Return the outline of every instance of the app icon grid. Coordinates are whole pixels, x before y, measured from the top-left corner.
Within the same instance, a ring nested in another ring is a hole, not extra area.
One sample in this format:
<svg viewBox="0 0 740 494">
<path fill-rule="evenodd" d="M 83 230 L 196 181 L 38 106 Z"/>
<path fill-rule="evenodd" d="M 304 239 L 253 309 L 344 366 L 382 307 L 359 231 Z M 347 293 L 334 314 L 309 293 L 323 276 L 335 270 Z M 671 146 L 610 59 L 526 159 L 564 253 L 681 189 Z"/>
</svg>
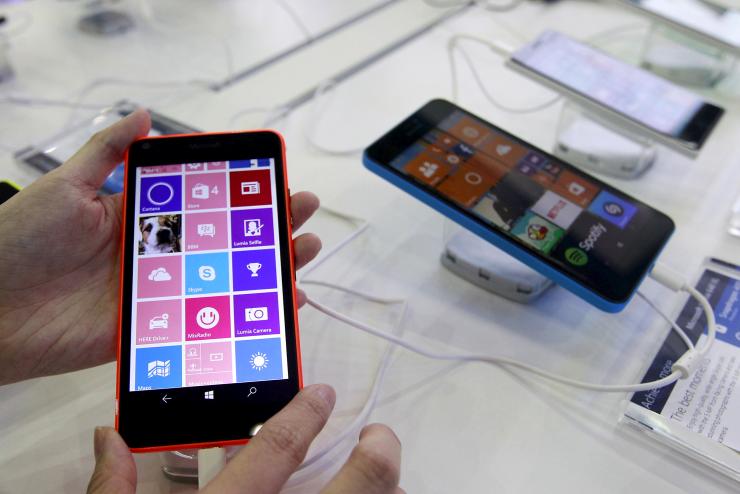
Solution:
<svg viewBox="0 0 740 494">
<path fill-rule="evenodd" d="M 135 271 L 130 390 L 162 389 L 223 383 L 282 379 L 287 377 L 282 311 L 280 265 L 277 238 L 276 215 L 271 207 L 274 194 L 274 160 L 246 160 L 248 161 L 182 164 L 145 168 L 139 173 L 136 197 L 136 219 L 161 215 L 178 215 L 182 218 L 181 245 L 167 253 L 137 254 L 138 248 L 134 249 Z M 249 340 L 265 340 L 258 346 L 270 349 L 269 372 L 263 372 L 265 363 L 255 371 L 254 364 L 239 361 L 238 346 Z M 219 348 L 217 355 L 225 354 L 211 372 L 193 372 L 193 357 L 186 352 L 208 347 Z M 140 243 L 145 233 L 139 230 L 136 241 Z"/>
</svg>

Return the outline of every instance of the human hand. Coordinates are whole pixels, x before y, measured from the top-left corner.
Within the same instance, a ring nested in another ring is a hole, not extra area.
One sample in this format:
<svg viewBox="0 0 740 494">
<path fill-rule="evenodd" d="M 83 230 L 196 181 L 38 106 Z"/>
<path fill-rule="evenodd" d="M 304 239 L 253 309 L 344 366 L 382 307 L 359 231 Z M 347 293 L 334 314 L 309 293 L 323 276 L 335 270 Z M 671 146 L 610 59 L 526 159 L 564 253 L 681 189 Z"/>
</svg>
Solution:
<svg viewBox="0 0 740 494">
<path fill-rule="evenodd" d="M 335 403 L 335 394 L 331 387 L 324 385 L 313 385 L 305 388 L 280 412 L 270 419 L 250 441 L 201 492 L 225 494 L 235 493 L 266 494 L 277 493 L 303 460 L 310 444 L 326 423 Z M 398 486 L 400 474 L 401 445 L 394 433 L 384 425 L 374 424 L 365 427 L 360 434 L 359 442 L 342 468 L 322 490 L 322 494 L 356 493 L 371 494 L 401 494 L 405 492 Z M 95 432 L 95 451 L 96 465 L 88 489 L 88 494 L 111 493 L 135 493 L 137 478 L 133 456 L 121 437 L 113 428 L 98 428 Z"/>
<path fill-rule="evenodd" d="M 147 135 L 150 128 L 150 118 L 147 112 L 140 110 L 98 133 L 62 166 L 40 178 L 0 207 L 0 385 L 29 378 L 66 372 L 106 363 L 115 358 L 117 343 L 122 195 L 100 196 L 98 190 L 106 178 L 122 160 L 126 148 L 137 138 Z M 318 199 L 311 193 L 303 192 L 292 195 L 291 208 L 295 229 L 299 228 L 318 208 Z M 316 256 L 321 246 L 318 236 L 305 234 L 294 239 L 296 270 Z M 305 303 L 305 294 L 298 293 L 299 306 Z"/>
</svg>

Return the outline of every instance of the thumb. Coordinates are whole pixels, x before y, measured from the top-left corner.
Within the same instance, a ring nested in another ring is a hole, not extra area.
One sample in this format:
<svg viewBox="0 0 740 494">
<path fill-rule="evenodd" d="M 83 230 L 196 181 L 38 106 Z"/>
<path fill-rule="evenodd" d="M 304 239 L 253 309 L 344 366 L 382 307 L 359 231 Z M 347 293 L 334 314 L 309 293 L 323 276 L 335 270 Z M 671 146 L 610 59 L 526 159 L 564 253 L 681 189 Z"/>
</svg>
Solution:
<svg viewBox="0 0 740 494">
<path fill-rule="evenodd" d="M 107 128 L 94 134 L 82 148 L 63 165 L 60 169 L 66 176 L 96 191 L 101 187 L 105 180 L 115 167 L 123 161 L 125 151 L 134 140 L 147 135 L 151 126 L 151 120 L 149 114 L 144 109 L 139 109 Z"/>
<path fill-rule="evenodd" d="M 128 447 L 118 433 L 112 427 L 96 427 L 94 438 L 94 447 L 96 463 L 94 471 L 87 490 L 88 494 L 115 493 L 134 493 L 136 489 L 137 475 L 133 457 Z"/>
</svg>

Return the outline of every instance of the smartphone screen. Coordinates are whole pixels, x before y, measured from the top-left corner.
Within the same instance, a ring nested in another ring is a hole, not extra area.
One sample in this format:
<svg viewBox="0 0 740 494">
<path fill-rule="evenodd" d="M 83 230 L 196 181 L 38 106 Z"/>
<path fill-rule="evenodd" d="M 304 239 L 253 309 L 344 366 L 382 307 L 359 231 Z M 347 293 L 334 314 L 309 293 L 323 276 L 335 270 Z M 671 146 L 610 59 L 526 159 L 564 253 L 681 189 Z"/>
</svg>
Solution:
<svg viewBox="0 0 740 494">
<path fill-rule="evenodd" d="M 128 298 L 123 305 L 120 383 L 122 432 L 130 447 L 148 447 L 171 444 L 191 444 L 247 438 L 249 429 L 283 407 L 299 388 L 298 350 L 286 186 L 280 140 L 274 133 L 264 132 L 139 140 L 132 148 L 128 160 L 126 266 L 130 282 L 123 285 Z M 175 411 L 190 419 L 177 425 L 167 422 Z M 153 421 L 157 427 L 149 427 L 146 421 Z"/>
<path fill-rule="evenodd" d="M 706 102 L 698 95 L 637 67 L 627 64 L 591 47 L 556 32 L 548 31 L 541 35 L 537 40 L 514 53 L 511 60 L 515 67 L 520 66 L 553 84 L 606 108 L 661 135 L 677 140 L 695 150 L 701 147 L 723 113 L 722 109 Z"/>
<path fill-rule="evenodd" d="M 433 100 L 368 148 L 365 155 L 365 163 L 375 171 L 526 263 L 605 310 L 617 310 L 625 304 L 647 272 L 674 229 L 672 221 L 662 213 L 446 101 Z"/>
<path fill-rule="evenodd" d="M 724 47 L 729 48 L 736 53 L 740 53 L 740 11 L 734 10 L 730 7 L 731 2 L 716 0 L 622 0 L 643 11 L 668 21 L 672 24 L 683 27 L 700 34 L 711 40 L 717 41 Z M 735 9 L 740 4 L 735 3 Z"/>
</svg>

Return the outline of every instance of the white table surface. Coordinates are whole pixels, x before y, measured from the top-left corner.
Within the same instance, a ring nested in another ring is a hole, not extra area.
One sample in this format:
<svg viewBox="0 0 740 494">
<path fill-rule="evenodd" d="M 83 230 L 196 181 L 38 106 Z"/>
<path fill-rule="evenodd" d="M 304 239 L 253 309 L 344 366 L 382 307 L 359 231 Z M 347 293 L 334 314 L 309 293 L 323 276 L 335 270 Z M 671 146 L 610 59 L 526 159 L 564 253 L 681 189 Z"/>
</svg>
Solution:
<svg viewBox="0 0 740 494">
<path fill-rule="evenodd" d="M 668 328 L 638 300 L 617 316 L 601 313 L 563 290 L 554 289 L 528 308 L 493 296 L 447 273 L 438 260 L 443 244 L 443 218 L 362 168 L 359 155 L 330 157 L 312 148 L 304 136 L 309 128 L 323 147 L 349 149 L 364 146 L 432 97 L 449 97 L 449 75 L 445 47 L 451 33 L 467 32 L 517 43 L 516 36 L 527 39 L 548 27 L 582 38 L 620 26 L 647 25 L 641 18 L 598 2 L 568 1 L 550 7 L 528 3 L 513 12 L 496 16 L 473 9 L 455 17 L 348 79 L 325 98 L 326 107 L 317 122 L 313 103 L 305 104 L 275 126 L 286 135 L 291 188 L 315 190 L 327 206 L 366 218 L 372 227 L 310 277 L 407 299 L 410 307 L 402 328 L 406 337 L 439 350 L 487 352 L 514 357 L 575 378 L 599 382 L 630 382 L 639 378 Z M 402 484 L 408 492 L 735 492 L 739 487 L 617 424 L 626 395 L 582 392 L 489 366 L 440 364 L 399 350 L 396 354 L 372 420 L 391 424 L 404 444 Z M 0 492 L 81 491 L 92 470 L 92 429 L 113 422 L 114 369 L 113 365 L 0 387 Z M 133 88 L 100 88 L 101 102 L 132 95 L 172 117 L 206 130 L 260 126 L 265 115 L 247 115 L 229 122 L 241 107 L 282 104 L 435 18 L 440 13 L 407 0 L 216 94 L 196 87 L 170 94 Z M 692 277 L 707 254 L 740 263 L 740 242 L 724 233 L 730 207 L 740 188 L 740 153 L 734 143 L 740 131 L 740 99 L 728 85 L 710 94 L 729 111 L 699 157 L 692 161 L 668 152 L 638 181 L 606 180 L 671 215 L 679 228 L 662 259 Z M 338 391 L 337 411 L 317 443 L 323 443 L 349 423 L 364 401 L 385 344 L 305 307 L 300 314 L 305 381 L 331 383 Z M 551 147 L 560 106 L 529 115 L 511 115 L 493 108 L 480 94 L 466 70 L 461 70 L 461 105 L 546 149 Z M 492 91 L 510 105 L 527 105 L 551 96 L 546 90 L 507 71 L 492 52 L 469 45 Z M 18 147 L 60 129 L 70 110 L 3 106 L 20 124 L 0 121 L 0 143 Z M 311 296 L 347 313 L 391 329 L 399 313 L 323 288 L 305 286 Z M 163 479 L 158 455 L 137 455 L 140 492 L 180 492 L 192 489 Z M 350 233 L 353 227 L 322 212 L 306 228 L 320 233 L 328 249 Z M 603 47 L 630 60 L 635 58 L 642 32 L 636 28 L 609 40 Z M 26 185 L 38 174 L 0 154 L 1 174 Z M 644 287 L 666 310 L 676 309 L 684 300 L 647 281 Z M 38 89 L 55 81 L 39 76 Z M 338 455 L 346 455 L 351 445 L 347 442 Z"/>
</svg>

